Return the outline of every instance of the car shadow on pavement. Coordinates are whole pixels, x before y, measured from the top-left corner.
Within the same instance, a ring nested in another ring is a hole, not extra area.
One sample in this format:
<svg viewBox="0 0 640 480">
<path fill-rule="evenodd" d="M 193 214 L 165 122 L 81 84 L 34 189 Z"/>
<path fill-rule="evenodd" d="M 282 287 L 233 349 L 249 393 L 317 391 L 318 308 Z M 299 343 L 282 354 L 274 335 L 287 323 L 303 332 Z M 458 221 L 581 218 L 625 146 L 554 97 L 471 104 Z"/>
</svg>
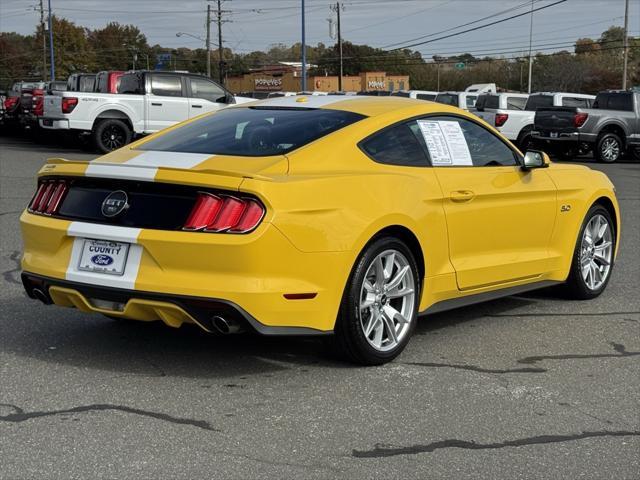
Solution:
<svg viewBox="0 0 640 480">
<path fill-rule="evenodd" d="M 307 337 L 266 337 L 253 334 L 227 335 L 210 335 L 191 325 L 175 329 L 158 322 L 144 322 L 110 319 L 99 315 L 87 314 L 71 309 L 43 306 L 25 297 L 5 300 L 5 314 L 0 326 L 0 350 L 17 356 L 33 358 L 43 362 L 64 364 L 75 367 L 115 372 L 118 376 L 137 375 L 157 377 L 176 376 L 188 378 L 223 378 L 259 374 L 268 374 L 293 368 L 357 368 L 333 356 L 322 339 Z M 416 328 L 416 336 L 427 336 L 437 331 L 490 316 L 502 316 L 538 300 L 521 297 L 510 297 L 478 305 L 421 317 Z M 429 340 L 414 338 L 412 342 L 423 342 Z"/>
</svg>

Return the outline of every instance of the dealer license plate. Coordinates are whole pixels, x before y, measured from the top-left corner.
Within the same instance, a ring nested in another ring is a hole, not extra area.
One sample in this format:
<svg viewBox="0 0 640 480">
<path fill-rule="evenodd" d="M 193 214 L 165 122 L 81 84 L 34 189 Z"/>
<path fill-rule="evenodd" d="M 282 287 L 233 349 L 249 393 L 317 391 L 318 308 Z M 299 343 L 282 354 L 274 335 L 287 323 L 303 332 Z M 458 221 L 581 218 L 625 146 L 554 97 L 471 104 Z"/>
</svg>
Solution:
<svg viewBox="0 0 640 480">
<path fill-rule="evenodd" d="M 86 239 L 85 238 L 79 264 L 78 266 L 79 270 L 95 272 L 114 275 L 123 275 L 125 269 L 127 257 L 129 249 L 129 244 L 102 240 Z"/>
</svg>

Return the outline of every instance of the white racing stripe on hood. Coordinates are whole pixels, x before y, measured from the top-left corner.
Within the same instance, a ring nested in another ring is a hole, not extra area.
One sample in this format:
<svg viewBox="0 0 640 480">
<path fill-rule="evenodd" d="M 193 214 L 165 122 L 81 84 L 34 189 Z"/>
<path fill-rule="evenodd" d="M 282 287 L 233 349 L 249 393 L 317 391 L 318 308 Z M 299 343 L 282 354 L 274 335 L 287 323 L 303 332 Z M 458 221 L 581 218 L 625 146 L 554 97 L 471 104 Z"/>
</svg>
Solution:
<svg viewBox="0 0 640 480">
<path fill-rule="evenodd" d="M 67 235 L 75 237 L 71 255 L 65 276 L 66 280 L 95 285 L 127 289 L 134 289 L 140 265 L 143 250 L 142 246 L 135 243 L 142 229 L 125 227 L 77 222 L 72 222 L 67 229 Z M 124 274 L 120 276 L 78 270 L 85 238 L 116 241 L 130 243 Z"/>
<path fill-rule="evenodd" d="M 159 168 L 167 168 L 190 169 L 210 158 L 215 155 L 176 152 L 154 151 L 144 151 L 139 155 L 123 163 L 100 163 L 99 159 L 90 162 L 85 172 L 85 176 L 94 177 L 140 180 L 145 180 L 150 181 L 154 180 Z"/>
</svg>

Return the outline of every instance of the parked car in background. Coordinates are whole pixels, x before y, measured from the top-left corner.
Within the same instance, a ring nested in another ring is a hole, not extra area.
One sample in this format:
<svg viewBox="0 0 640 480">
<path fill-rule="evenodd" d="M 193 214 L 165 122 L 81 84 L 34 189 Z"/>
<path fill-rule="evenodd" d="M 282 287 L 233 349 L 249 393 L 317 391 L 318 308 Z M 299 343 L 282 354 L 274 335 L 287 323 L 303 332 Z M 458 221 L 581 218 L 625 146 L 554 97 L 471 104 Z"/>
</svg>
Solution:
<svg viewBox="0 0 640 480">
<path fill-rule="evenodd" d="M 276 92 L 269 92 L 266 98 L 274 98 L 291 96 L 295 96 L 297 92 L 285 91 L 280 91 Z"/>
<path fill-rule="evenodd" d="M 74 92 L 94 92 L 96 74 L 87 73 L 77 73 L 69 75 L 67 82 L 67 90 Z"/>
<path fill-rule="evenodd" d="M 214 111 L 236 102 L 234 96 L 221 86 L 207 77 L 186 73 L 146 71 L 126 72 L 120 79 L 119 94 L 69 91 L 59 94 L 46 96 L 44 104 L 44 117 L 39 121 L 42 128 L 75 131 L 83 134 L 90 135 L 97 149 L 103 152 L 112 151 L 130 142 L 135 134 L 146 134 L 155 132 L 206 112 Z"/>
<path fill-rule="evenodd" d="M 533 141 L 532 132 L 534 128 L 534 123 L 535 113 L 538 108 L 564 106 L 589 108 L 595 99 L 594 95 L 560 92 L 538 92 L 530 95 L 523 112 L 513 112 L 512 115 L 519 117 L 518 123 L 523 125 L 518 135 L 516 142 L 521 150 L 526 150 L 533 145 Z"/>
<path fill-rule="evenodd" d="M 18 114 L 20 107 L 21 82 L 15 82 L 6 94 L 3 101 L 3 124 L 9 128 L 15 128 L 18 124 Z"/>
<path fill-rule="evenodd" d="M 526 116 L 517 113 L 524 111 L 529 95 L 517 93 L 490 93 L 488 94 L 481 94 L 477 99 L 473 113 L 498 129 L 505 137 L 514 142 L 517 142 L 520 132 L 525 125 L 526 120 Z"/>
<path fill-rule="evenodd" d="M 102 71 L 97 73 L 95 77 L 94 88 L 93 92 L 104 93 L 118 93 L 118 87 L 120 83 L 120 79 L 125 72 L 123 71 Z"/>
<path fill-rule="evenodd" d="M 554 153 L 566 157 L 592 150 L 596 159 L 608 163 L 617 162 L 627 150 L 640 158 L 640 93 L 628 91 L 606 91 L 598 94 L 591 108 L 571 106 L 559 107 L 540 107 L 535 114 L 534 129 L 532 133 L 535 142 Z"/>
<path fill-rule="evenodd" d="M 478 97 L 478 93 L 460 92 L 439 92 L 435 98 L 435 102 L 453 106 L 469 111 L 474 108 L 476 102 Z"/>
<path fill-rule="evenodd" d="M 358 94 L 356 95 L 373 96 L 389 96 L 393 93 L 389 91 L 361 91 L 356 93 Z"/>
<path fill-rule="evenodd" d="M 411 90 L 406 91 L 400 90 L 401 91 L 396 91 L 391 94 L 393 96 L 398 96 L 408 98 L 418 99 L 431 101 L 435 101 L 436 95 L 437 97 L 438 92 L 433 91 Z"/>
</svg>

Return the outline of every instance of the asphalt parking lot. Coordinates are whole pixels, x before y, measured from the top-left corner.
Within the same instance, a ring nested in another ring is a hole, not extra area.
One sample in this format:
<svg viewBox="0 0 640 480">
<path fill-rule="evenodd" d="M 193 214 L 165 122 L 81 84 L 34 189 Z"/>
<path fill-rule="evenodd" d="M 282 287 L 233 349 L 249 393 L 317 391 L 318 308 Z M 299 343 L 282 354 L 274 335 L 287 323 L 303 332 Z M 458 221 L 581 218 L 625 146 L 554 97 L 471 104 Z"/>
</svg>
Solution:
<svg viewBox="0 0 640 480">
<path fill-rule="evenodd" d="M 0 332 L 0 478 L 114 478 L 249 478 L 270 476 L 284 478 L 498 478 L 637 479 L 640 475 L 640 284 L 640 164 L 590 165 L 607 173 L 616 185 L 623 216 L 623 231 L 619 257 L 608 290 L 595 301 L 569 302 L 548 291 L 503 299 L 447 313 L 422 318 L 406 351 L 393 363 L 377 368 L 356 368 L 325 356 L 321 344 L 304 338 L 210 337 L 193 328 L 174 329 L 155 323 L 120 322 L 56 307 L 47 307 L 26 298 L 19 280 L 21 245 L 18 217 L 34 191 L 34 175 L 47 157 L 90 158 L 96 155 L 72 148 L 0 136 L 0 269 L 2 273 Z"/>
</svg>

